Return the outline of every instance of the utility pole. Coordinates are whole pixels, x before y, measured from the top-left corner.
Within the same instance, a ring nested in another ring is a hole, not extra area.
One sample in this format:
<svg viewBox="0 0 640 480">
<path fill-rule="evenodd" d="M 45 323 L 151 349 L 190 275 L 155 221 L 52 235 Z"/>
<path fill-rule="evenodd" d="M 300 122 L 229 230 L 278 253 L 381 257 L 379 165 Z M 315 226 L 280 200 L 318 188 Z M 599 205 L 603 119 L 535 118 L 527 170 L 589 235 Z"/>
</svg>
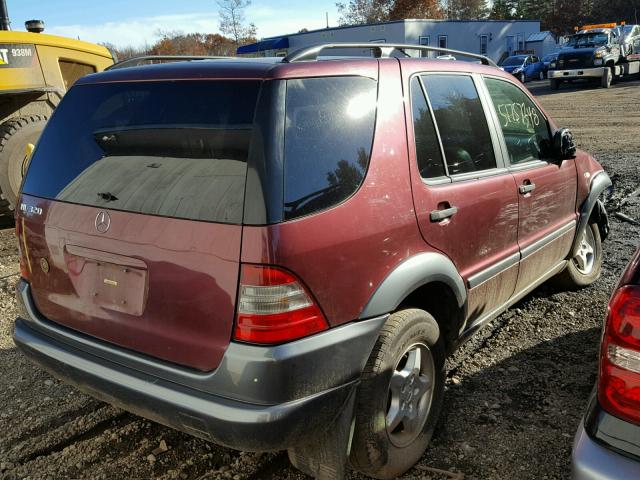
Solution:
<svg viewBox="0 0 640 480">
<path fill-rule="evenodd" d="M 328 30 L 329 26 L 329 21 L 328 12 L 325 12 L 326 18 L 326 27 Z"/>
<path fill-rule="evenodd" d="M 7 5 L 6 4 L 6 0 L 0 0 L 0 30 L 10 30 L 10 21 L 8 13 Z"/>
</svg>

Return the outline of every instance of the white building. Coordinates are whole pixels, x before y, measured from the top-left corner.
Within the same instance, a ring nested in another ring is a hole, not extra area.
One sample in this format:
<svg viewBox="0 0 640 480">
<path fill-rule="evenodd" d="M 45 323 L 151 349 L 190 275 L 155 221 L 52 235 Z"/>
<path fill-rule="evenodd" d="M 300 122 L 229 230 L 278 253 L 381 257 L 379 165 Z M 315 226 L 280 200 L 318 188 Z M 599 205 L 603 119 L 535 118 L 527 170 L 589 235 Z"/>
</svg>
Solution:
<svg viewBox="0 0 640 480">
<path fill-rule="evenodd" d="M 238 48 L 238 54 L 262 52 L 267 56 L 283 56 L 292 51 L 315 44 L 339 42 L 367 42 L 412 44 L 448 48 L 483 54 L 498 62 L 517 51 L 522 51 L 527 48 L 526 41 L 532 35 L 540 32 L 540 20 L 413 20 L 409 19 L 372 24 L 329 28 L 269 38 L 254 44 Z"/>
</svg>

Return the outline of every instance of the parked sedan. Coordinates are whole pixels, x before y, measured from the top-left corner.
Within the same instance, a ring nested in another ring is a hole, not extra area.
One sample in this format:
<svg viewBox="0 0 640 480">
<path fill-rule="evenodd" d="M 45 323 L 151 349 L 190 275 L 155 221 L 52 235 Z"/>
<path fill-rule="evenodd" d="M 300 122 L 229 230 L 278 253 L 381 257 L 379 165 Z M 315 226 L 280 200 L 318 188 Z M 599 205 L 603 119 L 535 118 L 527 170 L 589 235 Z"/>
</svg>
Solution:
<svg viewBox="0 0 640 480">
<path fill-rule="evenodd" d="M 573 480 L 622 480 L 640 478 L 640 247 L 628 266 L 610 300 L 600 350 L 599 374 L 597 386 L 592 395 L 586 415 L 580 425 L 574 441 L 572 460 Z"/>
<path fill-rule="evenodd" d="M 504 71 L 510 73 L 524 83 L 529 79 L 544 79 L 543 64 L 537 56 L 531 55 L 515 55 L 506 58 L 500 65 Z"/>
</svg>

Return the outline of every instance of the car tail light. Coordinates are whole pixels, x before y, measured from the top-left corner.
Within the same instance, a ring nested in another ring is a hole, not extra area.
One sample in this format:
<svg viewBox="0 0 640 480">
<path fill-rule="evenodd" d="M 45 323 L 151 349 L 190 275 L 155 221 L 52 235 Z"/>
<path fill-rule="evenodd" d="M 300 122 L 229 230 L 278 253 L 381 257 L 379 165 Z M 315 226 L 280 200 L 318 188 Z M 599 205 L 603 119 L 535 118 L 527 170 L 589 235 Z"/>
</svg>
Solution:
<svg viewBox="0 0 640 480">
<path fill-rule="evenodd" d="M 19 257 L 20 273 L 21 277 L 27 280 L 29 279 L 31 271 L 30 261 L 28 257 L 28 251 L 26 243 L 26 236 L 25 232 L 24 219 L 20 218 L 16 218 L 16 234 L 18 246 Z"/>
<path fill-rule="evenodd" d="M 605 410 L 614 415 L 632 422 L 640 424 L 640 286 L 634 285 L 628 285 L 617 290 L 609 304 L 609 310 L 604 332 L 600 356 L 600 370 L 598 390 L 598 397 L 601 405 Z"/>
<path fill-rule="evenodd" d="M 266 266 L 242 264 L 241 271 L 236 323 L 234 334 L 234 339 L 251 343 L 266 344 L 282 343 L 307 336 L 328 329 L 328 324 L 319 307 L 310 294 L 294 275 L 280 268 Z"/>
</svg>

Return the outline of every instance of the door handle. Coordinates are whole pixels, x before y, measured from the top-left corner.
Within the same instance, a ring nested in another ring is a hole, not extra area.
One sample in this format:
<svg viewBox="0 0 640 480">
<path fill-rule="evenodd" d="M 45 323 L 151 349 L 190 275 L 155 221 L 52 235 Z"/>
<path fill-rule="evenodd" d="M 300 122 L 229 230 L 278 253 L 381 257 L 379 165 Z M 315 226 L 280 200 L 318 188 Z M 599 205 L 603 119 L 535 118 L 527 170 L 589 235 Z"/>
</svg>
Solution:
<svg viewBox="0 0 640 480">
<path fill-rule="evenodd" d="M 535 190 L 536 186 L 535 184 L 527 181 L 526 180 L 524 184 L 519 186 L 519 193 L 522 194 L 526 194 L 531 192 Z"/>
<path fill-rule="evenodd" d="M 434 210 L 430 212 L 430 220 L 433 222 L 438 222 L 446 219 L 451 217 L 457 213 L 458 209 L 456 206 L 445 209 L 439 210 Z"/>
</svg>

